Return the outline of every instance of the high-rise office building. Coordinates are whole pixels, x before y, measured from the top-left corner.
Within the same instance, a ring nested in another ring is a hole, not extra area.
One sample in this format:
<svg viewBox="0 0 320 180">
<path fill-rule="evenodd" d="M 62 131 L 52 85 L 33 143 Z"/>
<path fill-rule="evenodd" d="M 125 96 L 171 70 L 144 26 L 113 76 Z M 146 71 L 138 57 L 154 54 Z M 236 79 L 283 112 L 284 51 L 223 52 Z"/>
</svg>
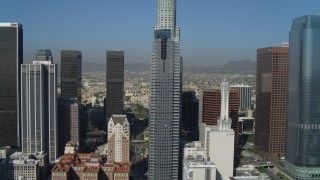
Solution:
<svg viewBox="0 0 320 180">
<path fill-rule="evenodd" d="M 77 98 L 71 98 L 59 97 L 58 100 L 58 123 L 59 135 L 58 133 L 59 144 L 58 151 L 59 155 L 62 155 L 64 150 L 65 145 L 70 141 L 74 142 L 75 143 L 81 143 L 79 142 L 80 136 L 80 118 L 81 110 L 80 106 L 82 106 L 77 103 Z"/>
<path fill-rule="evenodd" d="M 180 117 L 181 110 L 180 107 L 181 97 L 182 59 L 180 56 L 180 31 L 176 24 L 176 0 L 158 0 L 157 4 L 158 9 L 157 24 L 154 29 L 153 53 L 151 59 L 150 99 L 150 111 L 149 132 L 150 136 L 149 155 L 149 179 L 178 179 L 179 163 L 179 145 Z"/>
<path fill-rule="evenodd" d="M 214 89 L 212 90 L 207 90 L 203 91 L 202 96 L 203 97 L 200 111 L 202 111 L 202 122 L 206 124 L 207 125 L 217 125 L 218 123 L 218 118 L 220 117 L 221 105 L 221 90 L 219 89 Z M 239 94 L 239 90 L 234 89 L 230 89 L 228 99 L 229 97 L 228 105 L 229 103 L 229 117 L 231 118 L 232 122 L 231 127 L 234 131 L 235 133 L 234 138 L 235 136 L 234 145 L 234 151 L 235 155 L 237 154 L 238 138 L 238 134 L 239 108 L 240 98 Z"/>
<path fill-rule="evenodd" d="M 234 85 L 236 86 L 231 86 L 230 89 L 237 89 L 239 90 L 240 100 L 239 110 L 242 111 L 246 111 L 251 109 L 251 100 L 252 88 L 251 86 L 239 85 Z"/>
<path fill-rule="evenodd" d="M 107 122 L 113 114 L 123 114 L 124 108 L 124 52 L 122 51 L 107 51 L 106 75 L 106 90 L 107 88 L 106 97 L 106 116 Z"/>
<path fill-rule="evenodd" d="M 186 137 L 186 140 L 192 141 L 196 141 L 199 140 L 198 119 L 199 105 L 199 101 L 196 97 L 194 91 L 187 91 L 182 93 L 182 122 L 182 135 Z"/>
<path fill-rule="evenodd" d="M 287 104 L 288 100 L 287 96 L 288 88 L 288 47 L 269 47 L 263 48 L 257 50 L 256 95 L 256 110 L 255 133 L 255 146 L 259 151 L 260 155 L 266 158 L 275 159 L 279 159 L 285 155 L 286 128 L 287 120 Z"/>
<path fill-rule="evenodd" d="M 288 119 L 286 149 L 286 159 L 285 168 L 290 175 L 295 179 L 303 180 L 320 179 L 320 173 L 320 104 L 320 54 L 319 50 L 320 46 L 320 15 L 309 15 L 294 19 L 289 38 L 289 60 L 289 70 L 288 115 Z"/>
<path fill-rule="evenodd" d="M 20 67 L 23 62 L 23 32 L 22 25 L 17 23 L 0 23 L 0 103 L 0 138 L 0 146 L 20 146 L 20 131 L 19 127 L 20 111 Z"/>
<path fill-rule="evenodd" d="M 56 64 L 52 64 L 52 55 L 50 50 L 38 50 L 33 64 L 22 64 L 21 77 L 21 123 L 22 145 L 22 151 L 25 153 L 34 153 L 42 151 L 48 153 L 50 162 L 55 160 L 57 157 L 57 100 L 57 71 Z"/>
<path fill-rule="evenodd" d="M 81 103 L 82 100 L 81 93 L 82 69 L 82 54 L 80 51 L 74 50 L 62 50 L 61 53 L 61 97 L 76 98 L 77 98 L 77 102 Z"/>
<path fill-rule="evenodd" d="M 126 115 L 112 115 L 109 121 L 108 126 L 108 162 L 130 162 L 130 125 L 126 117 Z"/>
<path fill-rule="evenodd" d="M 205 156 L 209 158 L 216 166 L 217 170 L 217 179 L 228 179 L 233 176 L 234 158 L 235 147 L 234 140 L 236 135 L 234 130 L 231 129 L 232 125 L 232 121 L 231 117 L 230 108 L 231 107 L 229 103 L 231 98 L 229 98 L 230 87 L 227 82 L 222 82 L 221 86 L 220 95 L 220 99 L 219 114 L 217 118 L 217 125 L 208 125 L 203 122 L 200 126 L 200 142 L 203 144 Z"/>
</svg>

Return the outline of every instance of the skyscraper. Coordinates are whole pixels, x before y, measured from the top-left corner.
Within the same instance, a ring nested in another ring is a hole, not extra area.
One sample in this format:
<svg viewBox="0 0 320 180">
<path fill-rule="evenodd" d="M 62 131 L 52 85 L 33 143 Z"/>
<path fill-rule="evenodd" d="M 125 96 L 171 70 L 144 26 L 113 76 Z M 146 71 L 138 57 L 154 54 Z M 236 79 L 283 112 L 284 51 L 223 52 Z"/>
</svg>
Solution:
<svg viewBox="0 0 320 180">
<path fill-rule="evenodd" d="M 122 51 L 107 51 L 106 75 L 106 84 L 107 88 L 106 97 L 106 116 L 107 122 L 113 114 L 123 114 L 124 108 L 124 52 Z"/>
<path fill-rule="evenodd" d="M 285 168 L 290 175 L 295 179 L 305 180 L 306 179 L 320 179 L 320 92 L 320 50 L 320 15 L 308 15 L 293 20 L 293 24 L 289 36 L 289 55 L 289 73 L 288 118 L 286 152 L 286 161 Z"/>
<path fill-rule="evenodd" d="M 108 162 L 130 162 L 130 125 L 126 117 L 126 115 L 112 115 L 109 121 L 108 126 Z"/>
<path fill-rule="evenodd" d="M 251 109 L 251 100 L 252 88 L 251 86 L 239 85 L 234 85 L 236 86 L 231 86 L 230 89 L 237 89 L 239 90 L 240 100 L 239 110 L 242 111 L 246 111 Z"/>
<path fill-rule="evenodd" d="M 33 64 L 22 64 L 21 81 L 21 123 L 22 145 L 22 151 L 26 153 L 36 153 L 42 151 L 48 153 L 50 162 L 55 160 L 57 157 L 57 100 L 57 75 L 56 70 L 57 72 L 56 64 L 52 64 L 53 57 L 50 50 L 38 50 Z"/>
<path fill-rule="evenodd" d="M 193 91 L 187 91 L 182 93 L 182 124 L 182 128 L 181 128 L 183 132 L 182 134 L 186 136 L 186 140 L 192 141 L 196 141 L 199 140 L 198 119 L 199 106 L 199 102 L 195 95 L 195 92 Z"/>
<path fill-rule="evenodd" d="M 230 110 L 230 106 L 229 101 L 232 98 L 229 98 L 230 87 L 227 82 L 222 82 L 220 90 L 220 103 L 219 114 L 217 118 L 217 125 L 208 125 L 203 122 L 200 126 L 200 140 L 202 143 L 204 148 L 205 154 L 216 166 L 217 170 L 217 179 L 228 179 L 233 176 L 234 158 L 235 146 L 234 141 L 236 134 L 231 128 L 232 126 L 232 122 Z"/>
<path fill-rule="evenodd" d="M 77 103 L 77 99 L 75 98 L 71 98 L 59 97 L 58 100 L 58 127 L 59 131 L 58 138 L 59 141 L 58 150 L 59 155 L 62 155 L 64 150 L 65 145 L 70 141 L 74 142 L 75 143 L 81 143 L 79 142 L 80 136 L 80 124 L 81 105 Z"/>
<path fill-rule="evenodd" d="M 20 146 L 20 132 L 19 128 L 20 110 L 20 67 L 23 62 L 23 32 L 22 25 L 17 23 L 0 23 L 0 103 L 0 146 Z"/>
<path fill-rule="evenodd" d="M 258 49 L 257 52 L 256 99 L 256 111 L 255 134 L 255 148 L 259 150 L 260 155 L 266 158 L 275 159 L 279 159 L 284 156 L 285 152 L 286 130 L 287 119 L 288 85 L 288 47 L 268 47 L 266 48 Z"/>
<path fill-rule="evenodd" d="M 217 125 L 221 112 L 221 90 L 219 89 L 215 89 L 211 90 L 204 90 L 202 96 L 203 98 L 201 103 L 202 103 L 200 111 L 202 111 L 202 122 L 208 125 Z M 235 158 L 237 154 L 238 140 L 238 132 L 239 110 L 239 105 L 240 101 L 239 90 L 234 89 L 230 89 L 229 92 L 228 99 L 229 97 L 228 102 L 229 108 L 228 106 L 229 116 L 232 121 L 231 127 L 234 131 L 235 135 L 234 136 L 234 150 Z"/>
<path fill-rule="evenodd" d="M 77 98 L 77 102 L 81 103 L 82 100 L 81 93 L 82 69 L 82 54 L 80 51 L 72 50 L 62 50 L 61 53 L 61 96 L 64 97 L 73 98 Z"/>
<path fill-rule="evenodd" d="M 181 84 L 181 71 L 182 59 L 180 56 L 180 44 L 179 29 L 176 25 L 176 0 L 158 0 L 158 9 L 157 24 L 154 28 L 154 32 L 153 51 L 151 59 L 150 99 L 150 118 L 149 125 L 150 131 L 149 160 L 149 179 L 178 179 L 179 145 L 180 114 Z"/>
</svg>

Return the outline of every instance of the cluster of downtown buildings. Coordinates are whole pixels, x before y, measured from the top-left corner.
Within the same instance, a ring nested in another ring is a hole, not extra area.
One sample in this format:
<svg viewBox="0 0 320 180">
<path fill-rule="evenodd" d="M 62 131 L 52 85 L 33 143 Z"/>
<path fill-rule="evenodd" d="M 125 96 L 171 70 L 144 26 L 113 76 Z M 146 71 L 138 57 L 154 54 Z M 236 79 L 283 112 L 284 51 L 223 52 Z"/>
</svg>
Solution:
<svg viewBox="0 0 320 180">
<path fill-rule="evenodd" d="M 124 87 L 124 51 L 107 51 L 107 60 L 105 113 L 104 120 L 108 121 L 106 138 L 108 141 L 107 156 L 93 153 L 85 154 L 78 152 L 81 145 L 80 126 L 81 112 L 84 107 L 81 103 L 81 83 L 82 55 L 80 51 L 61 51 L 61 97 L 57 98 L 57 65 L 53 63 L 53 57 L 50 50 L 38 50 L 33 64 L 23 64 L 23 30 L 21 25 L 16 23 L 0 23 L 0 146 L 11 146 L 22 150 L 11 155 L 11 159 L 6 158 L 0 161 L 0 179 L 38 179 L 47 175 L 47 168 L 40 168 L 47 164 L 51 165 L 53 179 L 128 179 L 130 168 L 130 125 L 123 111 Z M 243 130 L 244 118 L 240 127 L 239 110 L 248 110 L 251 115 L 251 87 L 242 86 L 234 87 L 222 81 L 220 89 L 203 90 L 197 99 L 194 92 L 182 92 L 183 61 L 180 52 L 180 29 L 176 25 L 176 0 L 158 0 L 157 23 L 154 29 L 153 51 L 150 64 L 149 144 L 148 179 L 229 179 L 234 176 L 234 165 L 238 160 L 238 136 Z M 320 80 L 320 15 L 311 15 L 295 19 L 291 29 L 289 47 L 270 47 L 257 50 L 257 60 L 255 124 L 255 147 L 260 155 L 268 159 L 285 159 L 284 167 L 286 174 L 295 179 L 320 179 L 320 122 Z M 20 165 L 33 167 L 35 174 L 18 169 Z M 9 154 L 10 148 L 4 148 L 6 153 Z"/>
<path fill-rule="evenodd" d="M 104 155 L 80 153 L 82 144 L 81 130 L 87 128 L 88 124 L 85 120 L 87 118 L 84 112 L 88 105 L 81 104 L 82 58 L 82 52 L 75 50 L 62 50 L 61 55 L 60 98 L 58 92 L 57 64 L 54 64 L 52 52 L 48 49 L 38 50 L 32 64 L 23 64 L 23 29 L 21 24 L 15 23 L 0 23 L 0 40 L 1 78 L 0 82 L 1 86 L 0 129 L 0 145 L 1 149 L 0 166 L 0 179 L 45 179 L 52 169 L 51 179 L 107 179 L 129 179 L 130 165 L 130 125 L 123 111 L 124 55 L 123 51 L 107 51 L 107 65 L 108 69 L 107 78 L 108 89 L 106 108 L 108 108 L 104 121 L 108 120 L 108 128 L 104 138 L 109 142 L 109 151 Z"/>
</svg>

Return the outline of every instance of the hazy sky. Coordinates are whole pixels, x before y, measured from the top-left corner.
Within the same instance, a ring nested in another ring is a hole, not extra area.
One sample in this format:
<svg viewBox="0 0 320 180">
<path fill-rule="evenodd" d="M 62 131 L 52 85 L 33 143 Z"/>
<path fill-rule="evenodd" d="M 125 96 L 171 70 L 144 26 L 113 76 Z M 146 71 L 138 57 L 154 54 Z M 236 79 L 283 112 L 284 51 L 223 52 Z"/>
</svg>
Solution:
<svg viewBox="0 0 320 180">
<path fill-rule="evenodd" d="M 72 49 L 81 50 L 83 54 L 83 61 L 87 62 L 91 61 L 105 63 L 106 50 L 121 49 L 125 51 L 125 59 L 126 63 L 143 62 L 148 63 L 152 48 L 152 39 L 153 27 L 156 23 L 156 0 L 37 0 L 0 0 L 0 22 L 18 22 L 22 24 L 24 29 L 24 62 L 31 62 L 37 49 L 51 49 L 54 56 L 54 61 L 60 61 L 60 49 Z M 233 60 L 256 60 L 256 48 L 281 45 L 281 41 L 288 41 L 288 33 L 294 18 L 309 14 L 320 14 L 320 0 L 222 0 L 177 0 L 177 25 L 181 27 L 181 49 L 185 66 L 192 65 L 209 66 Z"/>
</svg>

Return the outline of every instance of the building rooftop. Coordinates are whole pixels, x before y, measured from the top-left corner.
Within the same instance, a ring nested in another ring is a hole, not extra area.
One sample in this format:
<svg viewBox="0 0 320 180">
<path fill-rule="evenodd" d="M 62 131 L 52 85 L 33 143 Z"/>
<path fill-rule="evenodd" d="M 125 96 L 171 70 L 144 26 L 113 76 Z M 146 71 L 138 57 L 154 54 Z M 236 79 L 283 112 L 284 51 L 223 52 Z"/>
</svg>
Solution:
<svg viewBox="0 0 320 180">
<path fill-rule="evenodd" d="M 185 148 L 203 148 L 201 142 L 197 141 L 192 141 L 194 142 L 189 143 L 188 142 L 185 146 Z"/>
<path fill-rule="evenodd" d="M 236 170 L 236 176 L 260 176 L 260 174 L 258 170 L 254 168 L 256 167 L 253 165 L 243 165 L 245 166 L 238 167 Z"/>
<path fill-rule="evenodd" d="M 126 120 L 127 120 L 126 115 L 112 115 L 112 117 L 111 117 L 114 123 L 114 125 L 118 124 L 118 123 L 122 125 L 123 125 Z"/>
<path fill-rule="evenodd" d="M 69 171 L 69 168 L 76 167 L 84 167 L 82 168 L 78 168 L 74 171 L 81 172 L 92 172 L 97 173 L 99 172 L 101 167 L 113 167 L 114 172 L 130 173 L 130 164 L 128 163 L 109 163 L 104 160 L 106 160 L 103 155 L 92 153 L 87 153 L 89 154 L 81 153 L 77 154 L 73 153 L 75 154 L 66 154 L 60 158 L 60 160 L 55 166 L 52 170 L 52 172 L 65 172 Z"/>
<path fill-rule="evenodd" d="M 185 159 L 185 160 L 188 165 L 188 166 L 201 167 L 213 167 L 214 165 L 214 163 L 209 161 L 204 157 L 200 155 L 195 156 L 197 157 L 191 156 L 187 156 Z"/>
</svg>

